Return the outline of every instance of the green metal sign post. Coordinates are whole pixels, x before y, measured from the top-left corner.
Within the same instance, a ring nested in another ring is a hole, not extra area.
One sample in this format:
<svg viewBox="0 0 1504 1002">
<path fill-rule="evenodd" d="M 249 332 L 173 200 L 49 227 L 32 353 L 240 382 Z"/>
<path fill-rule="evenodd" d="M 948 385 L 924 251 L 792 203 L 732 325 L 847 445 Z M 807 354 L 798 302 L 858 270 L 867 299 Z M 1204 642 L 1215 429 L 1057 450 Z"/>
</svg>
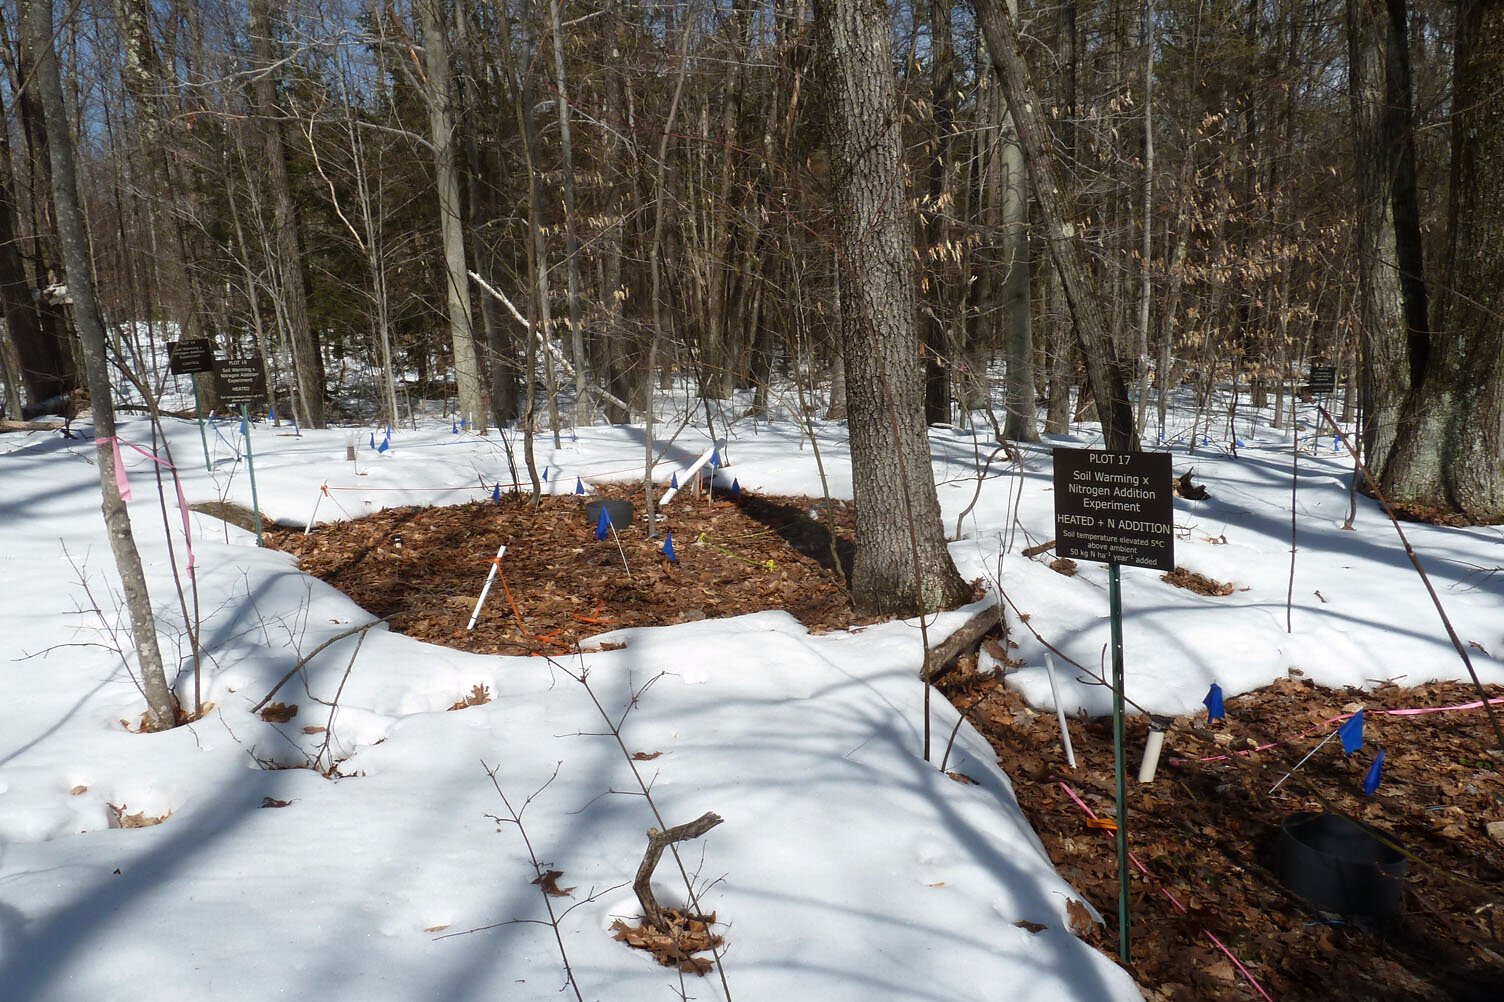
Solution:
<svg viewBox="0 0 1504 1002">
<path fill-rule="evenodd" d="M 249 406 L 266 400 L 265 371 L 258 356 L 242 361 L 221 363 L 217 369 L 217 387 L 220 398 L 226 405 L 239 405 L 242 422 L 241 428 L 245 446 L 245 453 L 252 498 L 252 513 L 258 546 L 264 546 L 263 531 L 256 486 L 250 428 Z"/>
<path fill-rule="evenodd" d="M 1057 557 L 1107 563 L 1111 631 L 1116 838 L 1119 878 L 1119 958 L 1130 963 L 1129 864 L 1124 735 L 1124 656 L 1120 566 L 1125 565 L 1173 571 L 1173 477 L 1168 453 L 1121 453 L 1059 447 L 1053 451 Z"/>
</svg>

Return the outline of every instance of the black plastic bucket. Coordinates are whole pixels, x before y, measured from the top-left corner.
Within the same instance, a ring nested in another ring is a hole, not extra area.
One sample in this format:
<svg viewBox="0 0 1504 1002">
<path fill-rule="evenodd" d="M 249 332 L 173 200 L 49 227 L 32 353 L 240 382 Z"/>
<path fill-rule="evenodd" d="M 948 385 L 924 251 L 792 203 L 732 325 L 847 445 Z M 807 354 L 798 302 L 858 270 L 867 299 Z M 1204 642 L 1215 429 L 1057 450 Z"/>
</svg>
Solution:
<svg viewBox="0 0 1504 1002">
<path fill-rule="evenodd" d="M 1287 888 L 1326 911 L 1352 915 L 1395 915 L 1402 910 L 1406 859 L 1402 853 L 1383 841 L 1376 830 L 1343 814 L 1300 811 L 1283 819 L 1276 844 L 1275 863 L 1277 877 Z"/>
<path fill-rule="evenodd" d="M 603 510 L 609 523 L 619 531 L 631 525 L 634 511 L 632 503 L 624 500 L 608 500 L 598 499 L 589 501 L 585 504 L 584 511 L 591 525 L 598 525 Z"/>
</svg>

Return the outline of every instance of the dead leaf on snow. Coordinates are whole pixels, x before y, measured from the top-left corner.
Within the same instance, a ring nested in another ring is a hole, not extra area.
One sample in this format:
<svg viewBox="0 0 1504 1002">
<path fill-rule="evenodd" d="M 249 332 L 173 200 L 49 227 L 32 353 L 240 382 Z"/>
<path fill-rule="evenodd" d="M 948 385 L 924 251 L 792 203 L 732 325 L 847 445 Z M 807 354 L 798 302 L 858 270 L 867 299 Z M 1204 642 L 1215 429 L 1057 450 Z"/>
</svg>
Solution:
<svg viewBox="0 0 1504 1002">
<path fill-rule="evenodd" d="M 544 893 L 553 896 L 568 896 L 575 889 L 573 886 L 560 888 L 557 883 L 558 878 L 563 875 L 563 871 L 550 869 L 530 882 L 540 887 Z"/>
</svg>

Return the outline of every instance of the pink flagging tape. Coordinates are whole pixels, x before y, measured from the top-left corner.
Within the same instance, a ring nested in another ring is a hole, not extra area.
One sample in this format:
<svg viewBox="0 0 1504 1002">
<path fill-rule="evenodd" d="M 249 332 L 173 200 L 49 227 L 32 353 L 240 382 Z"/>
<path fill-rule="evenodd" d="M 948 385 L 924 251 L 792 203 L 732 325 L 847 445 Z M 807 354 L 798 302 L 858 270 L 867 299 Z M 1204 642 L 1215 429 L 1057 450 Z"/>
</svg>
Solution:
<svg viewBox="0 0 1504 1002">
<path fill-rule="evenodd" d="M 176 467 L 160 457 L 155 452 L 125 440 L 123 444 L 161 466 L 171 473 L 177 497 L 184 534 L 188 559 L 187 568 L 190 577 L 196 573 L 196 557 L 192 542 L 189 514 L 190 510 Z M 116 479 L 121 498 L 127 502 L 133 499 L 121 454 L 122 440 L 117 437 L 98 438 L 99 443 L 109 442 L 113 450 Z"/>
<path fill-rule="evenodd" d="M 1236 955 L 1209 930 L 1202 926 L 1201 931 L 1219 950 L 1225 954 L 1237 969 L 1266 1002 L 1276 1002 Z M 1097 815 L 1074 790 L 1069 784 L 1063 781 L 1058 781 L 1060 786 L 1066 793 L 1089 818 L 1096 819 Z M 1160 885 L 1159 889 L 1182 914 L 1188 914 L 1188 908 L 1167 888 Z M 1129 859 L 1133 864 L 1146 878 L 1153 879 L 1147 868 L 1134 853 L 1130 852 Z"/>
<path fill-rule="evenodd" d="M 101 445 L 107 443 L 111 444 L 113 455 L 113 463 L 117 490 L 122 500 L 130 501 L 133 497 L 121 455 L 120 440 L 116 437 L 111 436 L 98 438 L 97 443 Z"/>
</svg>

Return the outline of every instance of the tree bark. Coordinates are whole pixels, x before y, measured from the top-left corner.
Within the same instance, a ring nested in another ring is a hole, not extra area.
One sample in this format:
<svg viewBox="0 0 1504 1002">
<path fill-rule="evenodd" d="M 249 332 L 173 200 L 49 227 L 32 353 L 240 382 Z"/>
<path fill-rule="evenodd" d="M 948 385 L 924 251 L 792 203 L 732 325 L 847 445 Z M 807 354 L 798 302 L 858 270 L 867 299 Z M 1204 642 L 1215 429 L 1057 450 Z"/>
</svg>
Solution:
<svg viewBox="0 0 1504 1002">
<path fill-rule="evenodd" d="M 418 0 L 417 6 L 422 30 L 425 91 L 438 194 L 441 234 L 444 251 L 447 303 L 459 413 L 476 432 L 485 432 L 488 418 L 474 339 L 453 122 L 448 39 L 442 0 Z"/>
<path fill-rule="evenodd" d="M 1477 523 L 1504 521 L 1504 282 L 1504 123 L 1504 0 L 1465 0 L 1459 5 L 1455 48 L 1449 241 L 1437 335 L 1429 351 L 1424 381 L 1408 398 L 1393 452 L 1381 478 L 1384 489 L 1398 503 L 1454 512 Z"/>
<path fill-rule="evenodd" d="M 950 162 L 954 125 L 954 95 L 956 87 L 952 33 L 951 0 L 930 0 L 931 118 L 930 151 L 927 166 L 924 241 L 921 258 L 924 264 L 924 307 L 922 311 L 923 351 L 925 366 L 925 419 L 928 424 L 945 424 L 951 420 L 951 389 L 952 350 L 948 319 L 951 309 L 949 290 L 950 228 L 947 215 L 954 209 L 950 197 Z"/>
<path fill-rule="evenodd" d="M 863 611 L 907 616 L 961 604 L 970 594 L 946 547 L 932 474 L 923 410 L 923 377 L 916 353 L 912 228 L 900 172 L 900 126 L 891 59 L 888 7 L 878 0 L 818 0 L 814 5 L 817 49 L 825 93 L 825 133 L 829 149 L 842 290 L 841 330 L 848 375 L 849 430 L 857 520 L 852 589 L 854 604 Z"/>
<path fill-rule="evenodd" d="M 109 376 L 106 335 L 93 287 L 91 251 L 80 208 L 73 150 L 73 134 L 67 118 L 53 42 L 52 5 L 44 0 L 31 0 L 23 4 L 24 29 L 35 57 L 34 77 L 45 120 L 60 244 L 90 388 L 96 438 L 96 456 L 102 492 L 102 511 L 112 552 L 120 578 L 140 670 L 150 730 L 168 729 L 176 724 L 175 702 L 166 680 L 146 578 L 134 540 L 129 513 L 119 491 L 116 473 L 118 450 L 112 392 Z"/>
<path fill-rule="evenodd" d="M 262 140 L 272 204 L 273 226 L 277 257 L 276 265 L 281 274 L 280 297 L 288 333 L 303 425 L 316 428 L 325 427 L 324 372 L 318 340 L 308 317 L 307 287 L 276 90 L 276 60 L 269 0 L 248 0 L 250 48 L 257 71 L 252 77 L 252 89 L 257 112 L 262 118 Z"/>
<path fill-rule="evenodd" d="M 1402 407 L 1412 387 L 1411 349 L 1407 335 L 1407 313 L 1399 259 L 1396 204 L 1402 190 L 1399 181 L 1407 149 L 1413 174 L 1413 140 L 1407 94 L 1397 95 L 1391 83 L 1401 74 L 1389 71 L 1393 61 L 1408 59 L 1404 49 L 1404 0 L 1348 0 L 1349 95 L 1353 126 L 1357 206 L 1356 235 L 1361 384 L 1364 407 L 1361 441 L 1365 459 L 1379 468 L 1392 452 Z M 1419 248 L 1418 220 L 1412 211 L 1410 220 L 1417 228 L 1413 244 Z M 1424 318 L 1423 298 L 1419 313 Z M 1407 190 L 1414 196 L 1413 182 Z"/>
<path fill-rule="evenodd" d="M 1073 318 L 1089 384 L 1098 409 L 1107 449 L 1115 451 L 1136 451 L 1139 446 L 1123 369 L 1098 297 L 1091 286 L 1073 222 L 1067 217 L 1055 166 L 1046 146 L 1047 130 L 1018 47 L 1013 17 L 998 0 L 975 0 L 976 16 L 1002 84 L 1023 151 L 1031 184 L 1042 219 L 1045 240 Z"/>
<path fill-rule="evenodd" d="M 1005 116 L 999 138 L 998 158 L 1001 166 L 1003 246 L 1005 250 L 1003 290 L 1004 349 L 1006 360 L 1004 437 L 1014 441 L 1035 442 L 1039 439 L 1036 421 L 1034 351 L 1030 288 L 1030 271 L 1028 183 L 1023 151 L 1012 118 Z"/>
</svg>

